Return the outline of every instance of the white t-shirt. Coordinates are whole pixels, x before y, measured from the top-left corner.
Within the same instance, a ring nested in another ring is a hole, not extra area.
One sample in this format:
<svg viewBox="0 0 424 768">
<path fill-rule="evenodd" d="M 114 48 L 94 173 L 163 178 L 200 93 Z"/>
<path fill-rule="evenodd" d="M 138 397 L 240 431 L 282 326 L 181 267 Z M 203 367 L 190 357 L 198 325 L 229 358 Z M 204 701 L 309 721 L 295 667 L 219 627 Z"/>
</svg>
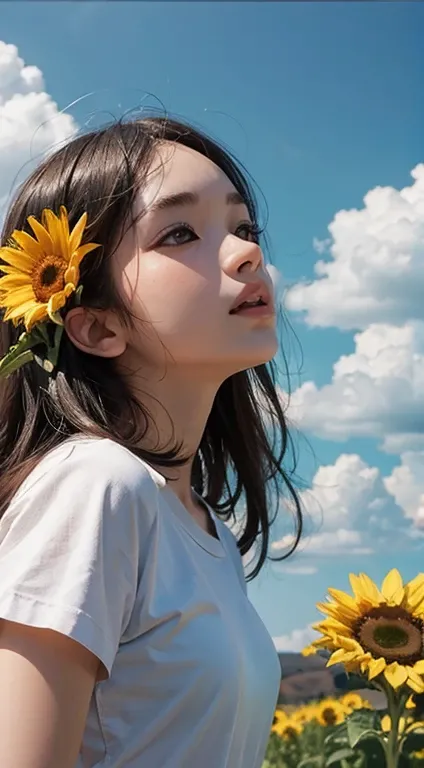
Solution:
<svg viewBox="0 0 424 768">
<path fill-rule="evenodd" d="M 33 626 L 55 629 L 81 643 L 99 658 L 108 672 L 94 687 L 77 768 L 261 768 L 278 694 L 281 673 L 278 656 L 267 630 L 247 597 L 241 559 L 233 532 L 209 509 L 219 538 L 210 535 L 199 526 L 158 472 L 112 440 L 75 438 L 50 452 L 27 478 L 0 522 L 0 617 Z"/>
</svg>

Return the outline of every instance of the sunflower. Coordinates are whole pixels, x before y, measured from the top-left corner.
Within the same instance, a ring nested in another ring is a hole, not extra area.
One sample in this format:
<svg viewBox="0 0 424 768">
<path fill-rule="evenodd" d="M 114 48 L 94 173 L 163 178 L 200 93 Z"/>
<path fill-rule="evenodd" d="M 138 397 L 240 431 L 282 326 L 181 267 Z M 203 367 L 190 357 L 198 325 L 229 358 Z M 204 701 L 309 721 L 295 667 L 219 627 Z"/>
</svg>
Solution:
<svg viewBox="0 0 424 768">
<path fill-rule="evenodd" d="M 404 586 L 398 570 L 394 569 L 385 577 L 380 590 L 366 574 L 350 575 L 353 596 L 336 589 L 328 589 L 332 601 L 317 604 L 318 609 L 328 617 L 313 627 L 323 636 L 314 642 L 315 647 L 328 649 L 331 653 L 327 666 L 342 662 L 348 672 L 367 674 L 369 681 L 380 676 L 395 690 L 406 684 L 415 693 L 424 692 L 424 650 L 423 646 L 424 628 L 424 572 Z"/>
<path fill-rule="evenodd" d="M 276 709 L 274 713 L 273 723 L 273 727 L 279 724 L 288 720 L 288 715 L 281 709 Z"/>
<path fill-rule="evenodd" d="M 370 706 L 368 702 L 364 701 L 360 695 L 354 692 L 349 692 L 343 696 L 339 699 L 340 703 L 344 708 L 350 712 L 354 710 L 369 708 Z"/>
<path fill-rule="evenodd" d="M 338 725 L 344 721 L 346 713 L 344 707 L 335 699 L 324 699 L 317 705 L 316 717 L 319 723 L 324 726 L 331 726 Z"/>
<path fill-rule="evenodd" d="M 306 705 L 298 708 L 292 715 L 292 720 L 303 726 L 307 723 L 312 721 L 316 716 L 316 707 L 312 705 Z"/>
<path fill-rule="evenodd" d="M 297 738 L 302 732 L 302 726 L 297 722 L 291 718 L 287 718 L 286 722 L 281 722 L 278 726 L 277 732 L 279 736 L 285 740 L 291 740 Z"/>
<path fill-rule="evenodd" d="M 25 231 L 14 230 L 7 246 L 0 248 L 0 258 L 5 263 L 0 265 L 0 270 L 5 274 L 0 279 L 0 306 L 6 309 L 4 320 L 12 320 L 16 326 L 22 320 L 28 333 L 38 323 L 50 318 L 53 322 L 62 324 L 58 311 L 63 308 L 70 295 L 76 291 L 80 277 L 79 267 L 84 256 L 100 246 L 94 243 L 80 245 L 87 220 L 87 213 L 83 214 L 70 233 L 66 207 L 61 206 L 58 218 L 51 210 L 44 209 L 40 223 L 31 215 L 27 220 L 35 236 L 34 238 Z"/>
</svg>

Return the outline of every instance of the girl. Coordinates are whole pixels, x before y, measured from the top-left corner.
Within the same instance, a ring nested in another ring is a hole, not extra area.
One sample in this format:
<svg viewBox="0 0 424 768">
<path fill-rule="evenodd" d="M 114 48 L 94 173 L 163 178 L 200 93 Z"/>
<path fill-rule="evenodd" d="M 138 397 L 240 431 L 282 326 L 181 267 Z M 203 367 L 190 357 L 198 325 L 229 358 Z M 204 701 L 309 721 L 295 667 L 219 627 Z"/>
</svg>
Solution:
<svg viewBox="0 0 424 768">
<path fill-rule="evenodd" d="M 19 190 L 5 221 L 1 251 L 0 303 L 3 307 L 0 430 L 0 766 L 10 768 L 261 768 L 279 689 L 281 665 L 270 637 L 247 597 L 241 557 L 259 542 L 254 578 L 266 559 L 272 517 L 268 506 L 270 481 L 274 481 L 274 498 L 286 488 L 297 512 L 297 542 L 302 528 L 299 500 L 283 464 L 289 435 L 268 364 L 278 350 L 272 285 L 264 265 L 254 197 L 238 165 L 222 148 L 192 127 L 164 118 L 152 117 L 111 126 L 77 138 L 43 162 Z M 245 509 L 238 540 L 226 524 L 240 499 Z"/>
</svg>

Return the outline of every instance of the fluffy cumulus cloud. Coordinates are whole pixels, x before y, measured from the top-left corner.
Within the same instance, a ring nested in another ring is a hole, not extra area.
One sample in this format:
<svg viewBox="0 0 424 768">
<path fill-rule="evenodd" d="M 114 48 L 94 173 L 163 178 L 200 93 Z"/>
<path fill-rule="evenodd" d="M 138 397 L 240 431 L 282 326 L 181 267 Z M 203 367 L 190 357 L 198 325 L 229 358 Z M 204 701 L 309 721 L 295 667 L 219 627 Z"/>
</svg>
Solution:
<svg viewBox="0 0 424 768">
<path fill-rule="evenodd" d="M 397 502 L 398 506 L 402 508 L 407 518 L 411 519 L 417 527 L 424 528 L 424 451 L 419 452 L 407 452 L 401 455 L 401 464 L 394 468 L 390 476 L 384 479 L 384 484 L 387 490 Z"/>
<path fill-rule="evenodd" d="M 342 356 L 333 367 L 331 382 L 319 388 L 313 381 L 308 381 L 295 391 L 291 397 L 290 416 L 297 425 L 322 437 L 334 440 L 345 440 L 351 437 L 374 437 L 380 439 L 385 450 L 393 452 L 424 447 L 424 323 L 415 321 L 398 327 L 386 324 L 373 325 L 355 336 L 355 351 L 351 354 Z"/>
<path fill-rule="evenodd" d="M 16 184 L 22 181 L 32 168 L 46 153 L 59 146 L 76 132 L 77 126 L 71 116 L 60 112 L 57 104 L 46 91 L 42 73 L 36 66 L 27 66 L 19 54 L 16 46 L 0 41 L 0 224 L 3 217 L 8 199 Z"/>
<path fill-rule="evenodd" d="M 311 488 L 300 493 L 305 517 L 305 537 L 298 554 L 302 559 L 298 567 L 307 569 L 309 564 L 305 558 L 314 555 L 314 562 L 321 556 L 370 555 L 390 544 L 390 546 L 409 547 L 411 543 L 411 520 L 417 528 L 424 526 L 423 514 L 424 498 L 421 490 L 422 486 L 420 464 L 414 453 L 404 456 L 402 467 L 396 467 L 389 477 L 382 477 L 380 469 L 369 466 L 358 454 L 341 454 L 334 464 L 320 467 L 313 478 Z M 288 548 L 292 538 L 286 535 L 272 544 L 273 553 L 277 555 Z"/>
<path fill-rule="evenodd" d="M 296 284 L 287 292 L 286 301 L 289 309 L 303 312 L 307 323 L 312 326 L 333 327 L 344 329 L 363 329 L 371 324 L 389 322 L 396 325 L 412 319 L 424 320 L 424 303 L 422 299 L 424 288 L 424 164 L 420 164 L 411 171 L 412 184 L 400 190 L 389 187 L 377 187 L 366 194 L 363 208 L 339 211 L 329 226 L 330 238 L 314 241 L 315 248 L 321 257 L 328 251 L 327 258 L 318 259 L 315 266 L 316 279 Z"/>
<path fill-rule="evenodd" d="M 299 652 L 313 641 L 317 639 L 317 633 L 313 630 L 311 625 L 305 628 L 293 630 L 290 634 L 274 637 L 273 642 L 278 652 Z"/>
<path fill-rule="evenodd" d="M 403 189 L 375 188 L 368 193 L 360 210 L 338 211 L 329 227 L 330 238 L 314 241 L 314 248 L 320 257 L 315 266 L 316 279 L 293 286 L 286 295 L 289 309 L 302 312 L 308 325 L 355 330 L 353 351 L 340 357 L 335 363 L 326 384 L 319 386 L 313 381 L 305 381 L 291 396 L 289 416 L 298 428 L 326 439 L 342 442 L 352 438 L 376 439 L 381 450 L 399 455 L 399 464 L 388 477 L 382 478 L 377 468 L 366 467 L 359 457 L 342 455 L 333 467 L 321 467 L 305 503 L 315 521 L 318 507 L 323 509 L 323 529 L 310 537 L 309 551 L 333 553 L 351 550 L 358 554 L 368 548 L 363 537 L 373 525 L 402 526 L 404 534 L 412 537 L 422 535 L 424 525 L 424 163 L 412 170 L 412 183 Z M 358 520 L 357 510 L 361 510 L 362 520 Z M 369 514 L 368 528 L 364 523 Z"/>
</svg>

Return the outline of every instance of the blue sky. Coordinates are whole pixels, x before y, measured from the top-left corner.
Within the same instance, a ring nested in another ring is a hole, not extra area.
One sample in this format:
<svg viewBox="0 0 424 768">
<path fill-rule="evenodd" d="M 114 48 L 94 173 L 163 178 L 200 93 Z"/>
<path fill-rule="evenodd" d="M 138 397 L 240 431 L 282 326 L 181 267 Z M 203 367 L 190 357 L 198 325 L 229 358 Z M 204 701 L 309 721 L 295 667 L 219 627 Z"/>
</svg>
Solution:
<svg viewBox="0 0 424 768">
<path fill-rule="evenodd" d="M 273 260 L 283 274 L 286 287 L 299 286 L 287 299 L 290 320 L 303 348 L 302 374 L 292 379 L 299 428 L 308 440 L 297 438 L 300 457 L 299 472 L 321 505 L 321 521 L 313 498 L 305 498 L 311 542 L 282 567 L 268 567 L 249 588 L 250 596 L 280 648 L 298 648 L 308 636 L 307 626 L 317 617 L 314 606 L 330 585 L 346 588 L 348 570 L 364 570 L 378 580 L 395 564 L 408 579 L 422 568 L 422 517 L 424 513 L 424 428 L 422 421 L 424 370 L 423 319 L 420 298 L 424 289 L 424 173 L 412 180 L 410 171 L 424 161 L 423 51 L 424 7 L 421 3 L 91 2 L 2 2 L 1 41 L 15 45 L 25 65 L 37 67 L 43 75 L 32 75 L 37 91 L 49 95 L 35 107 L 17 104 L 13 120 L 22 107 L 22 125 L 2 144 L 0 128 L 0 169 L 10 181 L 25 161 L 25 144 L 44 117 L 49 128 L 36 134 L 40 149 L 67 127 L 55 110 L 67 109 L 77 126 L 97 124 L 145 102 L 196 122 L 228 145 L 248 168 L 267 201 Z M 9 51 L 0 58 L 0 115 L 11 117 L 14 88 L 28 100 L 29 87 Z M 283 339 L 294 371 L 300 367 L 300 356 L 292 336 Z M 330 277 L 318 277 L 313 268 L 320 259 L 339 265 Z M 363 197 L 380 186 L 387 190 L 373 195 L 364 203 Z M 314 281 L 307 291 L 301 281 Z M 0 198 L 9 191 L 0 185 Z M 331 236 L 327 229 L 336 217 Z"/>
</svg>

